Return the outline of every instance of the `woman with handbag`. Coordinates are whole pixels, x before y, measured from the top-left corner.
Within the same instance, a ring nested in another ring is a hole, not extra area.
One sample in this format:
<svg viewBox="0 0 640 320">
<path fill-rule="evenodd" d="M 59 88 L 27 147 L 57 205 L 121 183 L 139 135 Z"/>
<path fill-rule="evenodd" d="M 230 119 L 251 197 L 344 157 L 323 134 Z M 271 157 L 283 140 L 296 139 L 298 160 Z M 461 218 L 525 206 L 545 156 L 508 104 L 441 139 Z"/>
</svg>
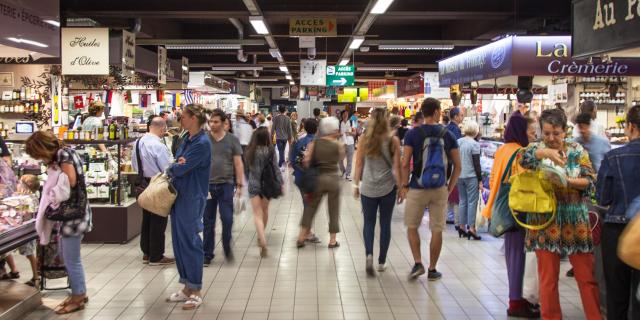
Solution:
<svg viewBox="0 0 640 320">
<path fill-rule="evenodd" d="M 339 231 L 339 209 L 340 177 L 338 173 L 339 162 L 344 160 L 345 150 L 344 146 L 337 140 L 340 136 L 339 120 L 335 116 L 321 119 L 319 127 L 320 137 L 310 144 L 304 160 L 304 164 L 307 168 L 313 164 L 317 169 L 316 187 L 307 206 L 305 206 L 302 218 L 300 224 L 301 227 L 297 241 L 297 248 L 305 247 L 305 238 L 308 234 L 314 217 L 319 207 L 325 193 L 328 199 L 329 223 L 330 240 L 328 246 L 330 248 L 336 248 L 340 246 L 335 237 Z"/>
<path fill-rule="evenodd" d="M 60 183 L 64 185 L 65 179 L 68 180 L 69 196 L 65 197 L 59 197 L 58 200 L 67 199 L 58 206 L 52 206 L 54 195 L 44 192 L 40 207 L 45 209 L 39 211 L 43 218 L 60 221 L 61 249 L 71 288 L 71 296 L 64 300 L 54 311 L 58 314 L 66 314 L 84 309 L 85 305 L 88 301 L 84 271 L 80 251 L 82 238 L 86 232 L 90 232 L 92 228 L 92 219 L 91 210 L 88 202 L 82 162 L 80 158 L 74 150 L 65 146 L 50 131 L 37 131 L 26 140 L 25 147 L 26 153 L 33 158 L 45 162 L 52 169 L 61 170 L 57 179 L 50 178 L 51 182 Z M 47 191 L 48 186 L 44 185 Z"/>
<path fill-rule="evenodd" d="M 203 107 L 199 105 L 189 104 L 185 108 L 181 118 L 181 124 L 188 134 L 178 148 L 176 154 L 176 161 L 169 166 L 166 171 L 177 191 L 177 196 L 171 211 L 171 226 L 173 249 L 180 282 L 185 287 L 167 298 L 167 302 L 183 302 L 182 310 L 194 310 L 202 304 L 201 294 L 204 258 L 203 249 L 203 243 L 199 233 L 203 231 L 203 218 L 209 186 L 209 178 L 211 166 L 211 145 L 208 134 L 202 129 L 207 119 Z"/>
<path fill-rule="evenodd" d="M 525 271 L 525 253 L 524 248 L 525 230 L 517 225 L 511 216 L 508 206 L 508 189 L 500 191 L 501 188 L 508 188 L 508 184 L 504 183 L 511 175 L 523 170 L 514 159 L 519 149 L 527 146 L 531 141 L 527 119 L 518 113 L 514 113 L 510 118 L 505 129 L 504 144 L 495 152 L 493 166 L 490 174 L 489 195 L 487 202 L 482 214 L 486 218 L 491 220 L 490 232 L 498 226 L 503 227 L 498 234 L 492 232 L 494 236 L 504 234 L 505 257 L 507 269 L 509 293 L 509 306 L 507 310 L 508 316 L 530 318 L 539 318 L 540 314 L 538 308 L 523 297 L 523 275 Z"/>
<path fill-rule="evenodd" d="M 353 188 L 354 196 L 361 199 L 364 218 L 363 236 L 365 245 L 366 261 L 366 272 L 370 275 L 374 275 L 373 258 L 374 239 L 376 220 L 379 208 L 380 214 L 380 250 L 378 260 L 378 272 L 386 271 L 386 260 L 391 238 L 391 220 L 394 207 L 397 197 L 397 190 L 401 187 L 400 166 L 400 141 L 396 135 L 391 132 L 389 124 L 389 118 L 386 108 L 377 108 L 372 111 L 367 132 L 359 141 L 356 156 L 356 164 Z"/>
<path fill-rule="evenodd" d="M 268 222 L 269 204 L 270 200 L 281 196 L 283 183 L 282 175 L 278 167 L 277 159 L 275 149 L 271 142 L 269 130 L 267 127 L 258 127 L 253 134 L 247 150 L 246 160 L 248 165 L 248 190 L 254 216 L 254 220 L 259 244 L 261 257 L 267 257 L 267 245 L 265 233 L 265 229 Z"/>
<path fill-rule="evenodd" d="M 552 182 L 556 205 L 556 217 L 548 227 L 542 229 L 533 227 L 543 225 L 553 218 L 553 214 L 527 214 L 527 233 L 525 243 L 527 250 L 535 251 L 538 261 L 538 270 L 540 282 L 540 293 L 541 315 L 543 319 L 561 319 L 562 315 L 559 298 L 558 283 L 560 260 L 561 255 L 567 255 L 574 269 L 575 276 L 579 289 L 586 319 L 591 320 L 601 320 L 598 285 L 594 277 L 594 267 L 593 244 L 587 203 L 594 188 L 595 175 L 587 152 L 578 143 L 565 141 L 567 125 L 567 119 L 564 111 L 557 109 L 543 111 L 539 120 L 542 131 L 542 142 L 534 143 L 518 152 L 518 162 L 524 169 L 537 170 L 544 166 L 553 164 L 560 171 L 566 175 L 566 185 L 555 182 L 547 176 L 541 178 L 543 183 Z M 513 208 L 516 204 L 510 203 Z"/>
</svg>

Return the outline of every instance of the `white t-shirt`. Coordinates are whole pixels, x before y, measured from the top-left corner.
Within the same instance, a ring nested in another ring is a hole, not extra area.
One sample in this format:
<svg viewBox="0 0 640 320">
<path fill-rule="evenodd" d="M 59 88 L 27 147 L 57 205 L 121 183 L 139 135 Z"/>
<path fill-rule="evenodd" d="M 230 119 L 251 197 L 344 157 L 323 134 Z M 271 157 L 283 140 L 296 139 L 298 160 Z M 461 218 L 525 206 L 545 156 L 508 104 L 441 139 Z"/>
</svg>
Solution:
<svg viewBox="0 0 640 320">
<path fill-rule="evenodd" d="M 340 132 L 342 137 L 342 141 L 347 145 L 353 145 L 355 144 L 354 137 L 346 134 L 352 132 L 352 127 L 350 121 L 346 121 L 348 122 L 341 122 L 340 128 Z"/>
<path fill-rule="evenodd" d="M 603 125 L 598 122 L 594 120 L 592 120 L 590 128 L 590 130 L 593 135 L 597 135 L 602 137 L 606 137 L 606 133 Z M 580 135 L 577 125 L 573 125 L 573 133 L 572 131 L 573 138 L 577 138 L 581 136 Z"/>
</svg>

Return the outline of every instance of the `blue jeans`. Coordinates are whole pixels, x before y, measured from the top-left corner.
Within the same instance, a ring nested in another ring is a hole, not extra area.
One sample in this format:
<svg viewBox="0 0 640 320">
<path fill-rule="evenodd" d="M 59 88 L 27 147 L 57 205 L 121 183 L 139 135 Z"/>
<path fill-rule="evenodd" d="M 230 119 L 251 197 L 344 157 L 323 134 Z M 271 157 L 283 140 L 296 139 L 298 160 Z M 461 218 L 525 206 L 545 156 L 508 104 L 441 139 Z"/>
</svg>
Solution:
<svg viewBox="0 0 640 320">
<path fill-rule="evenodd" d="M 282 166 L 285 161 L 285 150 L 288 140 L 284 139 L 277 139 L 276 142 L 279 154 L 279 158 L 278 163 L 279 167 L 283 167 Z"/>
<path fill-rule="evenodd" d="M 476 217 L 479 198 L 479 180 L 475 177 L 470 178 L 460 178 L 457 185 L 459 192 L 459 225 L 467 225 L 471 227 L 475 226 Z"/>
<path fill-rule="evenodd" d="M 199 233 L 203 231 L 203 214 L 206 204 L 206 197 L 195 195 L 187 191 L 196 191 L 191 188 L 191 190 L 186 190 L 178 195 L 170 216 L 173 248 L 174 255 L 176 260 L 176 265 L 180 277 L 179 282 L 185 285 L 188 289 L 198 291 L 202 289 L 203 265 L 204 261 L 203 247 L 203 243 Z"/>
<path fill-rule="evenodd" d="M 81 256 L 81 243 L 83 235 L 77 236 L 64 236 L 60 237 L 60 248 L 70 284 L 72 295 L 81 295 L 86 293 L 86 287 L 84 270 L 82 265 Z"/>
<path fill-rule="evenodd" d="M 380 212 L 380 250 L 378 262 L 383 265 L 386 261 L 386 258 L 391 238 L 391 220 L 396 198 L 396 189 L 394 188 L 390 193 L 382 197 L 375 198 L 371 198 L 361 195 L 361 200 L 364 217 L 363 235 L 364 239 L 366 255 L 373 255 L 373 251 L 375 232 L 375 228 L 378 208 Z"/>
<path fill-rule="evenodd" d="M 214 257 L 216 216 L 218 206 L 220 209 L 220 217 L 222 224 L 222 241 L 225 254 L 231 253 L 231 244 L 233 220 L 233 208 L 234 184 L 225 183 L 223 184 L 210 184 L 209 189 L 211 197 L 207 202 L 203 218 L 204 227 L 203 234 L 203 238 L 204 256 L 205 260 L 212 260 Z"/>
</svg>

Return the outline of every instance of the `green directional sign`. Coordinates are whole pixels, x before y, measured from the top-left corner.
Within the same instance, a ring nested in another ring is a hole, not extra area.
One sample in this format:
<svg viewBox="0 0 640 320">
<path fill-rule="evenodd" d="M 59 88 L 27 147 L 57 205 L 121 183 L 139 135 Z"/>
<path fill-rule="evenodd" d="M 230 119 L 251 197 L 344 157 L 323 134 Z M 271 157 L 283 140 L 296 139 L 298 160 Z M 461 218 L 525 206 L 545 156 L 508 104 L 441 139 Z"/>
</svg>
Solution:
<svg viewBox="0 0 640 320">
<path fill-rule="evenodd" d="M 354 74 L 355 69 L 354 65 L 339 65 L 337 66 L 327 66 L 326 79 L 326 86 L 354 86 Z"/>
</svg>

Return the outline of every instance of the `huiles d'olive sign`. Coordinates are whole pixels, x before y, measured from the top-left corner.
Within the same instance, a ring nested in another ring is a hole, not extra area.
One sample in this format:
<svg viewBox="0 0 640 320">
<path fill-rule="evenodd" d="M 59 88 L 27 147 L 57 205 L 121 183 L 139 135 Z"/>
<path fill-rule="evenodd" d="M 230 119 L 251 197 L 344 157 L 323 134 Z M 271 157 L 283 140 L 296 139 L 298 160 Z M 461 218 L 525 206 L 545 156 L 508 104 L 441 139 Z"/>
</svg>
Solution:
<svg viewBox="0 0 640 320">
<path fill-rule="evenodd" d="M 530 76 L 540 75 L 573 76 L 633 76 L 640 75 L 640 59 L 615 59 L 610 63 L 605 63 L 596 58 L 590 63 L 586 60 L 578 60 L 572 59 L 571 36 L 519 36 L 506 38 L 438 62 L 440 81 L 440 86 L 447 86 L 481 80 L 513 75 Z"/>
<path fill-rule="evenodd" d="M 640 47 L 640 0 L 576 0 L 572 2 L 573 48 L 573 57 L 581 58 L 614 51 Z"/>
<path fill-rule="evenodd" d="M 62 74 L 69 75 L 109 75 L 109 33 L 108 28 L 62 28 L 61 33 L 61 52 Z"/>
</svg>

